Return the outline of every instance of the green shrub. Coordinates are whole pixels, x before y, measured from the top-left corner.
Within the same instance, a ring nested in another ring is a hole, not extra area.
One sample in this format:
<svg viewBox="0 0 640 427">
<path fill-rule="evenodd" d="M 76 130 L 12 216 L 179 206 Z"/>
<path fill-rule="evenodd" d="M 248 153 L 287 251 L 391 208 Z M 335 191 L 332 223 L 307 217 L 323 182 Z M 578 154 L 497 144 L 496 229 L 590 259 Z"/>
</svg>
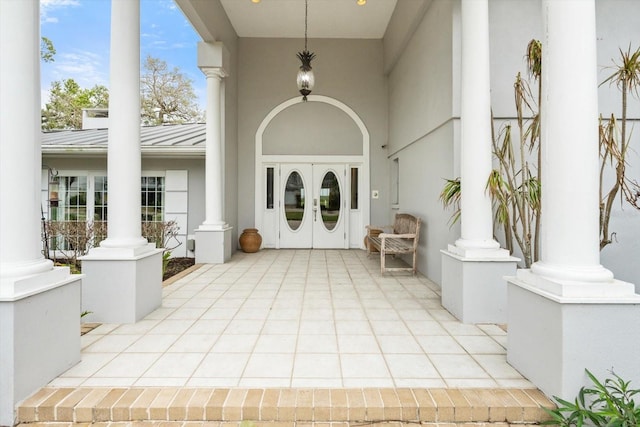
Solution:
<svg viewBox="0 0 640 427">
<path fill-rule="evenodd" d="M 640 393 L 638 389 L 630 389 L 630 381 L 625 381 L 620 377 L 612 372 L 614 378 L 608 378 L 602 384 L 589 370 L 585 371 L 594 384 L 593 388 L 582 387 L 573 403 L 554 396 L 558 405 L 557 409 L 552 410 L 546 409 L 553 419 L 542 423 L 556 425 L 562 427 L 583 426 L 610 427 L 638 427 L 640 420 L 640 406 L 635 403 L 634 396 Z"/>
</svg>

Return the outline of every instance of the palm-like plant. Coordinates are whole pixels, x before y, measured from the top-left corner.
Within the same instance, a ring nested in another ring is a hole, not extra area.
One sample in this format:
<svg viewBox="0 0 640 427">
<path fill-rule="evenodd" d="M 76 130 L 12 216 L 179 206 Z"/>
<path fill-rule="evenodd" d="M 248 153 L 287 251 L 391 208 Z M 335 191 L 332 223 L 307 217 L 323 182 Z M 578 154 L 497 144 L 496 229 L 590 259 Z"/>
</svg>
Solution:
<svg viewBox="0 0 640 427">
<path fill-rule="evenodd" d="M 453 179 L 446 179 L 446 183 L 441 192 L 439 198 L 445 208 L 449 206 L 454 206 L 455 210 L 449 220 L 449 225 L 451 226 L 459 220 L 461 214 L 460 201 L 461 197 L 461 193 L 460 184 L 461 186 L 460 177 Z"/>
<path fill-rule="evenodd" d="M 514 85 L 514 92 L 516 111 L 516 121 L 518 129 L 518 141 L 514 144 L 511 124 L 506 124 L 501 130 L 497 138 L 494 134 L 492 139 L 493 153 L 498 162 L 498 167 L 491 172 L 486 187 L 493 201 L 495 212 L 495 223 L 503 226 L 506 246 L 509 251 L 513 252 L 515 240 L 523 255 L 525 267 L 529 268 L 539 257 L 538 244 L 540 229 L 541 204 L 540 153 L 540 113 L 536 111 L 534 97 L 527 81 L 518 72 Z M 530 76 L 538 82 L 538 105 L 540 105 L 541 93 L 541 79 L 542 55 L 541 43 L 533 39 L 527 46 L 526 59 Z M 528 160 L 527 152 L 537 152 L 537 164 L 533 164 Z"/>
<path fill-rule="evenodd" d="M 514 144 L 511 125 L 507 124 L 500 130 L 499 135 L 495 135 L 492 116 L 492 140 L 493 152 L 498 164 L 488 178 L 486 188 L 493 202 L 495 213 L 495 224 L 499 224 L 503 227 L 506 247 L 512 253 L 516 243 L 523 254 L 524 262 L 527 268 L 538 259 L 538 240 L 540 225 L 540 200 L 541 193 L 539 160 L 541 155 L 539 140 L 540 135 L 539 114 L 535 110 L 534 98 L 527 82 L 518 73 L 514 86 L 514 90 L 519 141 Z M 455 206 L 456 210 L 450 218 L 450 224 L 456 223 L 460 216 L 460 178 L 452 180 L 448 179 L 440 195 L 440 199 L 445 207 Z M 540 79 L 541 73 L 541 43 L 533 39 L 527 46 L 526 59 L 530 76 L 538 81 L 538 104 L 540 103 L 541 91 Z M 537 151 L 537 165 L 529 163 L 527 152 Z"/>
<path fill-rule="evenodd" d="M 542 54 L 542 44 L 533 39 L 527 46 L 526 60 L 529 74 L 537 83 L 537 113 L 532 92 L 527 82 L 517 73 L 514 89 L 519 139 L 517 145 L 513 142 L 511 125 L 507 124 L 501 129 L 498 136 L 492 135 L 493 152 L 499 166 L 491 172 L 486 188 L 492 198 L 495 211 L 495 223 L 503 226 L 506 246 L 512 253 L 514 246 L 514 239 L 521 250 L 526 268 L 539 259 L 539 243 L 541 208 L 541 167 L 540 122 Z M 640 209 L 640 183 L 625 176 L 630 139 L 627 135 L 627 106 L 629 94 L 638 97 L 640 90 L 640 48 L 632 52 L 630 46 L 626 52 L 620 50 L 621 62 L 614 65 L 614 71 L 603 83 L 615 84 L 622 91 L 622 113 L 619 132 L 615 115 L 606 120 L 600 117 L 600 154 L 601 158 L 600 179 L 600 250 L 610 243 L 615 233 L 609 233 L 609 222 L 614 200 L 619 193 L 635 208 Z M 460 218 L 460 178 L 453 180 L 448 180 L 439 198 L 445 207 L 456 206 L 456 210 L 450 220 L 451 225 Z M 604 177 L 607 166 L 614 168 L 616 173 L 615 181 L 609 191 L 604 194 Z M 537 153 L 537 165 L 527 161 L 526 150 Z"/>
<path fill-rule="evenodd" d="M 627 154 L 630 140 L 627 136 L 627 106 L 629 94 L 638 97 L 640 86 L 640 47 L 632 53 L 630 45 L 626 52 L 620 49 L 620 63 L 614 62 L 614 72 L 601 83 L 615 84 L 622 92 L 622 114 L 620 122 L 620 132 L 618 137 L 616 120 L 613 114 L 609 120 L 600 119 L 600 154 L 601 158 L 600 179 L 600 250 L 612 242 L 614 234 L 609 232 L 609 222 L 614 201 L 619 192 L 635 208 L 640 209 L 640 185 L 626 177 L 626 168 Z M 615 181 L 607 193 L 603 195 L 604 175 L 606 164 L 615 168 L 616 176 Z"/>
</svg>

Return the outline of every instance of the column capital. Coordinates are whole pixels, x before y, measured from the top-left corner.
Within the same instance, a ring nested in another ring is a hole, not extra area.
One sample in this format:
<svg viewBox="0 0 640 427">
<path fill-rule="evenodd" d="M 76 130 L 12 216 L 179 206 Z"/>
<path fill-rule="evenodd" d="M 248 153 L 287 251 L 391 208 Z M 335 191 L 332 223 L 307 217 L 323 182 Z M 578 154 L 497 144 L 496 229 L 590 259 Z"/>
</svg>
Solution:
<svg viewBox="0 0 640 427">
<path fill-rule="evenodd" d="M 223 68 L 219 67 L 200 67 L 201 70 L 206 77 L 207 78 L 214 78 L 218 80 L 222 80 L 224 78 L 228 76 L 228 74 Z"/>
</svg>

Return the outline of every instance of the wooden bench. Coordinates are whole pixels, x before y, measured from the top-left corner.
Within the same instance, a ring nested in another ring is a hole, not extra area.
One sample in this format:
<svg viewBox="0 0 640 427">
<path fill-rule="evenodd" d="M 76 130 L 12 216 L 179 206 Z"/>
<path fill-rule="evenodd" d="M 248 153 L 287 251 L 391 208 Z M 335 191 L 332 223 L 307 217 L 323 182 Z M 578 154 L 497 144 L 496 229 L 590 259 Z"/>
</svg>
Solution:
<svg viewBox="0 0 640 427">
<path fill-rule="evenodd" d="M 366 243 L 368 256 L 375 250 L 380 252 L 381 273 L 383 274 L 387 271 L 411 271 L 415 276 L 416 272 L 416 256 L 418 245 L 420 231 L 421 219 L 409 214 L 400 213 L 395 216 L 394 224 L 389 226 L 375 227 L 377 226 L 366 226 L 367 232 Z M 386 267 L 385 263 L 386 255 L 398 255 L 401 254 L 413 254 L 413 262 L 411 267 Z M 387 230 L 392 230 L 389 232 L 384 232 Z"/>
</svg>

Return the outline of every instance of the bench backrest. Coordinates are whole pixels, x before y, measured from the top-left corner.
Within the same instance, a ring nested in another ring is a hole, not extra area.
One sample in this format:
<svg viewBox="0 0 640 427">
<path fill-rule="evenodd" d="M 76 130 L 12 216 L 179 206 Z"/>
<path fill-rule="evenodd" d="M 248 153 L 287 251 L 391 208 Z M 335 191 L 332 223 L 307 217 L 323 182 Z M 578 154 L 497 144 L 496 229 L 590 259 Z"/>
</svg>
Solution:
<svg viewBox="0 0 640 427">
<path fill-rule="evenodd" d="M 405 214 L 399 213 L 395 215 L 394 226 L 394 234 L 416 234 L 416 238 L 414 240 L 414 248 L 417 247 L 418 242 L 419 238 L 420 230 L 421 219 L 409 214 Z"/>
</svg>

